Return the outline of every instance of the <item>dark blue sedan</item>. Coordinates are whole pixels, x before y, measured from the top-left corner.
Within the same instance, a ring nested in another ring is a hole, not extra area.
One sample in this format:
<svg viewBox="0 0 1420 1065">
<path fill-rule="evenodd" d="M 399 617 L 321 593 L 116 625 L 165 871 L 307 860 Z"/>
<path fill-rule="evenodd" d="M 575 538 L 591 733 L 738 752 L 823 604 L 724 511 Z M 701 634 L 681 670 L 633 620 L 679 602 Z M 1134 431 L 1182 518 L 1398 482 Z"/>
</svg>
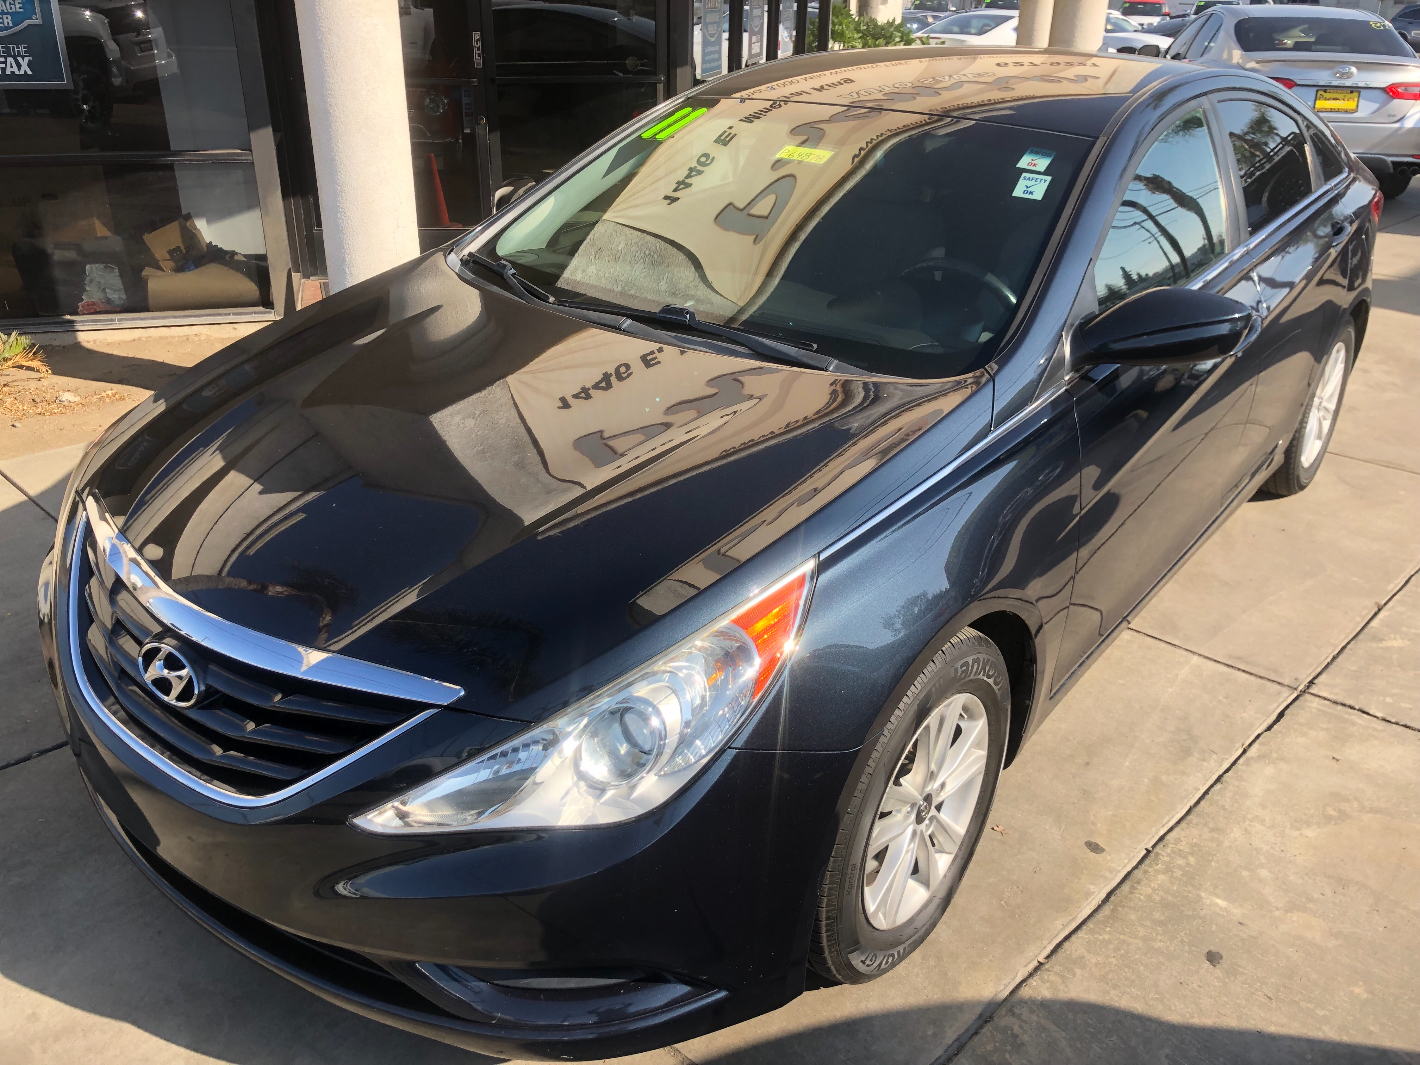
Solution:
<svg viewBox="0 0 1420 1065">
<path fill-rule="evenodd" d="M 1128 620 L 1229 514 L 1257 492 L 1298 493 L 1317 476 L 1367 323 L 1379 195 L 1366 170 L 1295 97 L 1262 76 L 1126 56 L 926 47 L 802 56 L 714 80 L 606 139 L 459 242 L 337 294 L 222 351 L 131 412 L 90 449 L 73 479 L 39 589 L 42 638 L 68 736 L 103 820 L 155 886 L 226 942 L 310 990 L 368 1016 L 492 1055 L 591 1059 L 663 1045 L 779 1007 L 816 981 L 862 983 L 891 970 L 932 934 L 981 837 L 1001 770 Z"/>
</svg>

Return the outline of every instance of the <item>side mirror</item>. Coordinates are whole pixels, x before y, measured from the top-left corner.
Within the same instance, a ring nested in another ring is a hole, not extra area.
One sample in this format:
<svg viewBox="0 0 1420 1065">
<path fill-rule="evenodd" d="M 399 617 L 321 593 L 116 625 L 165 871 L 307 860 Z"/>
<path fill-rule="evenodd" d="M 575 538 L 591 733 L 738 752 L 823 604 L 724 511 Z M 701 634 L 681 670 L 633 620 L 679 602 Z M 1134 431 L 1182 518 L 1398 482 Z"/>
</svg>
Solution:
<svg viewBox="0 0 1420 1065">
<path fill-rule="evenodd" d="M 1134 295 L 1077 327 L 1072 342 L 1071 364 L 1077 368 L 1094 365 L 1181 366 L 1220 358 L 1235 353 L 1261 322 L 1249 307 L 1231 298 L 1187 288 L 1159 287 Z"/>
</svg>

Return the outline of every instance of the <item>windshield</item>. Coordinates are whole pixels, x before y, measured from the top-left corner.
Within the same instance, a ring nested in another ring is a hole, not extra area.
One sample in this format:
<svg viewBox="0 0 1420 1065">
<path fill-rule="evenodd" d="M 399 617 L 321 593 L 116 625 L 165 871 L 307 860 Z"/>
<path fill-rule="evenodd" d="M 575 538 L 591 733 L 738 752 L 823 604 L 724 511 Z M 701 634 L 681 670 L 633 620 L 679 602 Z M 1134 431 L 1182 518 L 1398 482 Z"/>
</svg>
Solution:
<svg viewBox="0 0 1420 1065">
<path fill-rule="evenodd" d="M 1125 0 L 1120 9 L 1121 13 L 1126 16 L 1151 16 L 1162 15 L 1164 6 L 1162 0 Z"/>
<path fill-rule="evenodd" d="M 1137 32 L 1139 28 L 1136 24 L 1125 18 L 1118 15 L 1108 14 L 1106 18 L 1106 32 L 1119 33 Z"/>
<path fill-rule="evenodd" d="M 1235 35 L 1240 47 L 1247 52 L 1345 53 L 1411 57 L 1414 53 L 1394 29 L 1385 21 L 1334 17 L 1268 16 L 1242 18 L 1235 26 Z"/>
<path fill-rule="evenodd" d="M 932 26 L 932 32 L 937 34 L 982 35 L 1015 17 L 1009 13 L 977 12 L 964 12 L 953 15 Z"/>
<path fill-rule="evenodd" d="M 659 123 L 633 130 L 531 205 L 481 248 L 482 254 L 512 261 L 521 277 L 560 298 L 656 311 L 668 306 L 691 308 L 702 322 L 733 326 L 875 371 L 913 377 L 949 377 L 980 365 L 1011 321 L 1091 141 L 1085 138 L 924 114 L 769 100 L 699 98 Z M 1064 94 L 1076 87 L 1051 74 Z"/>
</svg>

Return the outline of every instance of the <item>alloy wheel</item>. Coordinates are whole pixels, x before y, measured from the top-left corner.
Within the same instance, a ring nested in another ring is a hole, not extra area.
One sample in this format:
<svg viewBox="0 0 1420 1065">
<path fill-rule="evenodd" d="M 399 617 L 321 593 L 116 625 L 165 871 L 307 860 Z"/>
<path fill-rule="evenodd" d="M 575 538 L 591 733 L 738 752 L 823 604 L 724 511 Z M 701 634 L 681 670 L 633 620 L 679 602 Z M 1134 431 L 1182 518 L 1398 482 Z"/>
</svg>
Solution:
<svg viewBox="0 0 1420 1065">
<path fill-rule="evenodd" d="M 863 887 L 863 906 L 870 924 L 885 931 L 906 923 L 925 906 L 945 875 L 965 836 L 984 781 L 989 734 L 985 707 L 976 696 L 964 693 L 953 696 L 932 710 L 907 747 L 880 804 L 868 841 Z"/>
<path fill-rule="evenodd" d="M 1322 370 L 1321 379 L 1308 410 L 1301 455 L 1302 468 L 1310 468 L 1317 460 L 1328 438 L 1339 402 L 1345 375 L 1346 359 L 1346 346 L 1339 340 L 1332 349 Z"/>
</svg>

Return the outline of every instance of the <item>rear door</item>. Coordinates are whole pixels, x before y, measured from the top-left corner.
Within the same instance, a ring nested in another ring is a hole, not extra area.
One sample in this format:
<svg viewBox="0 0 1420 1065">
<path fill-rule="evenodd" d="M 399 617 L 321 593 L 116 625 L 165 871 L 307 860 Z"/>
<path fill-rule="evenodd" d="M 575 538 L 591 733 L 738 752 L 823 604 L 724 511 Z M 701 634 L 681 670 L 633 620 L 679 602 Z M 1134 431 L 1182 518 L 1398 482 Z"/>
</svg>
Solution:
<svg viewBox="0 0 1420 1065">
<path fill-rule="evenodd" d="M 1258 368 L 1251 359 L 1230 357 L 1183 367 L 1093 367 L 1073 383 L 1083 460 L 1078 567 L 1055 681 L 1058 685 L 1149 591 L 1233 497 L 1255 463 L 1244 433 Z M 1239 215 L 1229 207 L 1235 188 L 1219 156 L 1225 142 L 1208 106 L 1200 100 L 1165 119 L 1137 163 L 1094 261 L 1093 287 L 1101 311 L 1134 294 L 1162 285 L 1189 285 L 1206 276 L 1239 240 Z"/>
<path fill-rule="evenodd" d="M 1327 161 L 1302 130 L 1308 121 L 1251 94 L 1230 94 L 1215 103 L 1231 147 L 1230 172 L 1248 229 L 1248 250 L 1234 270 L 1242 276 L 1231 296 L 1255 304 L 1265 318 L 1264 328 L 1246 357 L 1256 365 L 1260 383 L 1246 429 L 1249 443 L 1264 460 L 1291 437 L 1313 377 L 1349 302 L 1345 250 L 1352 239 L 1364 239 L 1339 203 L 1350 180 L 1324 135 L 1318 134 L 1333 156 Z"/>
</svg>

